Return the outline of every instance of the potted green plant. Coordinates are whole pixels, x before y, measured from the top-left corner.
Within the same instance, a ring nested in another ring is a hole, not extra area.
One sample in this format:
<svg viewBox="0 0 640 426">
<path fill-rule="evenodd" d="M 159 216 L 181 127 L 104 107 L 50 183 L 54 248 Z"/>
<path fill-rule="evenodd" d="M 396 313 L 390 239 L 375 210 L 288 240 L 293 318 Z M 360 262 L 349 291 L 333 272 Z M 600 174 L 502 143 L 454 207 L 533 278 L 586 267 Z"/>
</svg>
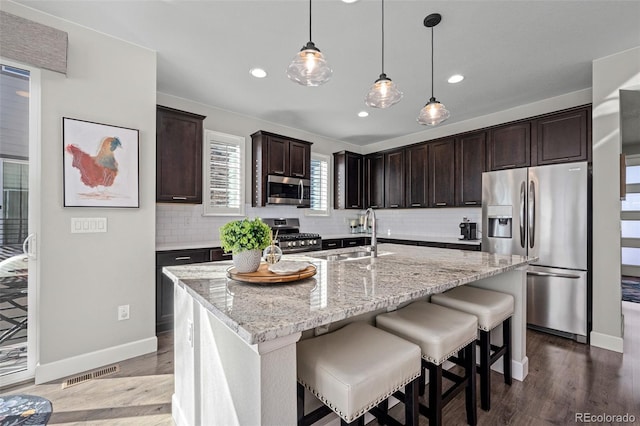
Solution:
<svg viewBox="0 0 640 426">
<path fill-rule="evenodd" d="M 260 218 L 250 219 L 246 219 L 232 221 L 227 223 L 220 228 L 220 240 L 222 248 L 226 252 L 232 252 L 234 265 L 236 272 L 240 273 L 255 272 L 259 267 L 263 249 L 267 247 L 270 243 L 270 236 L 271 232 L 270 227 L 263 222 Z"/>
</svg>

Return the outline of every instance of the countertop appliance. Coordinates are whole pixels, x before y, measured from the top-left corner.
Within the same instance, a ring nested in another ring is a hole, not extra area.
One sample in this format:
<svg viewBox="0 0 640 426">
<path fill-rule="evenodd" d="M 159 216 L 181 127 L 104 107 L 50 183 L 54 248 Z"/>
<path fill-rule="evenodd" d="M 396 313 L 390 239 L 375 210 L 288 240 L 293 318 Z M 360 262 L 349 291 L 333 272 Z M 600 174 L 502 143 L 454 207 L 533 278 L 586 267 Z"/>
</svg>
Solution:
<svg viewBox="0 0 640 426">
<path fill-rule="evenodd" d="M 465 217 L 459 226 L 460 228 L 460 239 L 465 240 L 477 240 L 477 223 L 468 221 Z"/>
<path fill-rule="evenodd" d="M 591 327 L 590 264 L 589 258 L 590 232 L 590 171 L 587 162 L 581 162 L 489 172 L 483 173 L 482 212 L 482 249 L 492 253 L 536 256 L 540 259 L 529 267 L 527 275 L 527 323 L 528 327 L 571 338 L 585 344 Z"/>
<path fill-rule="evenodd" d="M 315 233 L 301 233 L 300 229 L 299 218 L 262 218 L 263 222 L 271 228 L 275 237 L 277 232 L 277 243 L 284 254 L 320 250 L 322 249 L 322 240 L 319 234 Z"/>
</svg>

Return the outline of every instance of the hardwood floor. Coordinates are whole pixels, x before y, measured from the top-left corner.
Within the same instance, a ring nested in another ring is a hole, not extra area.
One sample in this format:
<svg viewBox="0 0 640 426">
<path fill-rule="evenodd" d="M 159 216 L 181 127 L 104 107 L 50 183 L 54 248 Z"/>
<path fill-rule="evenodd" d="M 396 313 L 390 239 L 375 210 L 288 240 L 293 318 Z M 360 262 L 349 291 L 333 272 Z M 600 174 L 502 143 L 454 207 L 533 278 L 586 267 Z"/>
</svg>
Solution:
<svg viewBox="0 0 640 426">
<path fill-rule="evenodd" d="M 624 354 L 591 347 L 561 338 L 529 330 L 527 332 L 527 351 L 529 359 L 529 375 L 524 382 L 514 381 L 511 387 L 505 385 L 500 374 L 494 373 L 492 377 L 492 409 L 487 413 L 478 408 L 478 425 L 555 425 L 576 424 L 576 413 L 619 415 L 629 414 L 635 416 L 635 424 L 640 424 L 640 305 L 623 301 L 623 312 L 625 316 L 625 331 Z M 49 424 L 84 425 L 172 425 L 171 410 L 171 396 L 173 392 L 173 337 L 170 332 L 159 335 L 159 352 L 121 362 L 118 373 L 61 390 L 61 380 L 41 385 L 26 384 L 0 390 L 2 394 L 25 393 L 39 395 L 52 400 L 54 411 Z M 466 425 L 463 393 L 445 408 L 444 425 Z M 429 422 L 421 416 L 421 426 Z"/>
</svg>

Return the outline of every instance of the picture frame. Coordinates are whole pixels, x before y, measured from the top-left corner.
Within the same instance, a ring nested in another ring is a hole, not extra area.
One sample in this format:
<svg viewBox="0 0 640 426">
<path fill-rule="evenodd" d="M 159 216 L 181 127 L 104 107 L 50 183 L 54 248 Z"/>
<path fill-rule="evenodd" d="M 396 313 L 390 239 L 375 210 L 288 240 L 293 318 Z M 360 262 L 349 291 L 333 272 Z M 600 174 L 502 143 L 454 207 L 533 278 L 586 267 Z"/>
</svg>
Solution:
<svg viewBox="0 0 640 426">
<path fill-rule="evenodd" d="M 139 130 L 66 117 L 63 117 L 63 207 L 98 207 L 139 208 Z"/>
</svg>

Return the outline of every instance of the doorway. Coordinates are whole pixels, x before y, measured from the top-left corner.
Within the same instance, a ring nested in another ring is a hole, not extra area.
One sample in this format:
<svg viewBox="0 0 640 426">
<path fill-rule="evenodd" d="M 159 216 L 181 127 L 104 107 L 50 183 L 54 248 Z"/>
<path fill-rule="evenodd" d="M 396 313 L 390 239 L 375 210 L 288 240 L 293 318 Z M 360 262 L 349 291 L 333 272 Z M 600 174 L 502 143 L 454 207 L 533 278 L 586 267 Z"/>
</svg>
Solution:
<svg viewBox="0 0 640 426">
<path fill-rule="evenodd" d="M 627 156 L 626 161 L 626 197 L 621 203 L 621 234 L 622 286 L 622 300 L 629 302 L 640 303 L 640 154 Z"/>
<path fill-rule="evenodd" d="M 34 377 L 36 360 L 35 335 L 36 278 L 35 215 L 37 211 L 37 162 L 39 110 L 39 72 L 5 60 L 0 60 L 0 188 L 2 192 L 0 199 L 0 387 Z"/>
</svg>

